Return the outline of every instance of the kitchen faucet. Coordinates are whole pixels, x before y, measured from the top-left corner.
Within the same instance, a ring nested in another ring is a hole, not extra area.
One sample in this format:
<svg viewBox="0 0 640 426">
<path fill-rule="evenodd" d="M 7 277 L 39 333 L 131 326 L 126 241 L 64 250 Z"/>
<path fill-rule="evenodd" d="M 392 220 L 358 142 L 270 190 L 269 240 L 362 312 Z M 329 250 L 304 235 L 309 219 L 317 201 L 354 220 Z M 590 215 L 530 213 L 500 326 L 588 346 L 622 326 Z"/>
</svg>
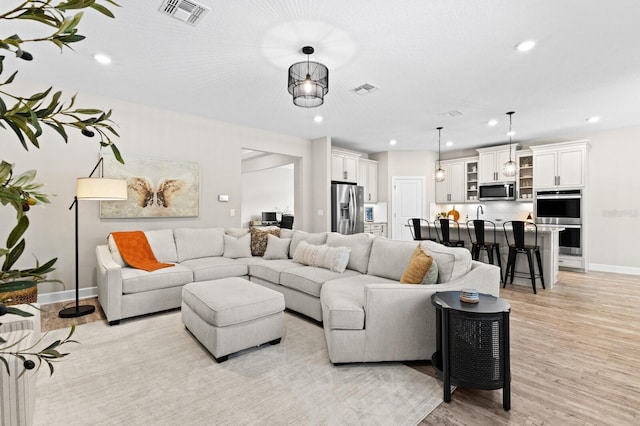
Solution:
<svg viewBox="0 0 640 426">
<path fill-rule="evenodd" d="M 484 214 L 484 211 L 482 205 L 478 205 L 476 213 L 477 219 L 478 220 L 479 220 L 479 216 L 480 214 Z"/>
</svg>

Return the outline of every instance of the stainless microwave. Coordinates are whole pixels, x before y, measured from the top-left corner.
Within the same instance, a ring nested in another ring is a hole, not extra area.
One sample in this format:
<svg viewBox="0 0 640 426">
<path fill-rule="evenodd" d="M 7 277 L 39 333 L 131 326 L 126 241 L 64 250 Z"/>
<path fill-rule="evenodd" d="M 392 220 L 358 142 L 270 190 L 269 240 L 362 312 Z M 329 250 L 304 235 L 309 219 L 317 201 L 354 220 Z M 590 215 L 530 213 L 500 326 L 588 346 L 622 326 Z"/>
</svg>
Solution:
<svg viewBox="0 0 640 426">
<path fill-rule="evenodd" d="M 495 183 L 487 183 L 479 185 L 478 194 L 478 199 L 481 201 L 494 201 L 515 200 L 515 182 L 497 182 Z"/>
</svg>

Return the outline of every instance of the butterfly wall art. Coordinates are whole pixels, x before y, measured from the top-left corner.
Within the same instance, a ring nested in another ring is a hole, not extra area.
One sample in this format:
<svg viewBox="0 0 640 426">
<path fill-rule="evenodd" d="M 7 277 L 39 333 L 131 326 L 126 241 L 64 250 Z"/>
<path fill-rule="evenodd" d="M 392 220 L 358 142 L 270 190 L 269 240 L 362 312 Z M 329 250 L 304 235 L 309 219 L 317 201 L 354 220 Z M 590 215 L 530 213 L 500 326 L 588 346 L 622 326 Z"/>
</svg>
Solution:
<svg viewBox="0 0 640 426">
<path fill-rule="evenodd" d="M 103 154 L 103 177 L 127 179 L 128 199 L 124 201 L 100 201 L 100 217 L 105 218 L 137 218 L 160 217 L 196 217 L 199 213 L 199 164 L 190 162 L 180 162 L 140 157 L 127 156 L 124 166 L 118 162 L 113 155 Z"/>
</svg>

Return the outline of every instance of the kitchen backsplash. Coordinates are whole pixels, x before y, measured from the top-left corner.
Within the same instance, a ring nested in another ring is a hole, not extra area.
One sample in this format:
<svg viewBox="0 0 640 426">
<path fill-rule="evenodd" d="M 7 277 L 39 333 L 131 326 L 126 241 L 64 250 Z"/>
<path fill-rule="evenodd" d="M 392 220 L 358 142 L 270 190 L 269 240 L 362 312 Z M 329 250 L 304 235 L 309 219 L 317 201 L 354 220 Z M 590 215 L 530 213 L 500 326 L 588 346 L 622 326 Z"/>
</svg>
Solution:
<svg viewBox="0 0 640 426">
<path fill-rule="evenodd" d="M 479 211 L 478 206 L 482 206 L 484 213 L 479 215 L 480 219 L 489 220 L 498 223 L 513 220 L 525 220 L 530 213 L 533 215 L 533 203 L 523 202 L 495 201 L 489 201 L 491 202 L 456 204 L 455 208 L 460 214 L 459 222 L 476 219 Z M 448 212 L 455 206 L 452 204 L 440 204 L 430 203 L 428 221 L 434 221 L 438 212 Z"/>
</svg>

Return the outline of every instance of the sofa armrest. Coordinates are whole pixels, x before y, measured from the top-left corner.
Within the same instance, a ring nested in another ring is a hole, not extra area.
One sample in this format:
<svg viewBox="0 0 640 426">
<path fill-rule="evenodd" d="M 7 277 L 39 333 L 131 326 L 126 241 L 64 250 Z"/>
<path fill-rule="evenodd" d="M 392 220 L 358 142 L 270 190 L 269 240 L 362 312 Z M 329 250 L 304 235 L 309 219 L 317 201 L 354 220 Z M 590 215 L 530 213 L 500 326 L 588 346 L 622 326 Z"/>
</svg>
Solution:
<svg viewBox="0 0 640 426">
<path fill-rule="evenodd" d="M 430 359 L 436 349 L 435 308 L 431 303 L 431 296 L 434 292 L 459 290 L 466 288 L 476 288 L 479 292 L 499 296 L 500 282 L 500 271 L 498 267 L 477 262 L 472 262 L 472 270 L 461 278 L 447 283 L 430 285 L 396 284 L 366 284 L 364 290 L 365 294 L 364 299 L 366 343 L 365 357 L 367 361 L 398 359 L 396 360 L 419 360 Z"/>
<path fill-rule="evenodd" d="M 99 245 L 96 247 L 97 267 L 97 275 L 98 297 L 101 306 L 109 322 L 121 320 L 122 316 L 122 299 L 123 293 L 122 268 L 115 262 L 107 245 Z"/>
</svg>

